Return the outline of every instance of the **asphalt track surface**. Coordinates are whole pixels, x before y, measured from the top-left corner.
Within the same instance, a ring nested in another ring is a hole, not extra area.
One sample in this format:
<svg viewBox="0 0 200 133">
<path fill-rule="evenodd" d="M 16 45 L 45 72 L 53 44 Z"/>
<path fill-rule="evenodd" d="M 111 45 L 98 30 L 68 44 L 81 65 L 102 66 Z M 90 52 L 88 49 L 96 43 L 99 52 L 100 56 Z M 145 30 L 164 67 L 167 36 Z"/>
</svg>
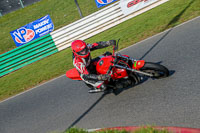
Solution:
<svg viewBox="0 0 200 133">
<path fill-rule="evenodd" d="M 44 133 L 56 131 L 62 131 L 73 126 L 89 129 L 97 128 L 123 126 L 138 126 L 145 125 L 168 126 L 188 127 L 195 128 L 200 128 L 200 72 L 200 17 L 196 18 L 196 19 L 174 28 L 166 31 L 153 37 L 125 49 L 121 52 L 129 55 L 138 59 L 144 59 L 151 62 L 158 62 L 169 68 L 171 76 L 167 78 L 156 80 L 148 79 L 139 85 L 122 91 L 117 94 L 109 94 L 105 95 L 101 93 L 95 94 L 90 94 L 87 92 L 88 88 L 81 82 L 67 79 L 64 75 L 49 82 L 39 86 L 27 92 L 0 103 L 0 133 Z"/>
</svg>

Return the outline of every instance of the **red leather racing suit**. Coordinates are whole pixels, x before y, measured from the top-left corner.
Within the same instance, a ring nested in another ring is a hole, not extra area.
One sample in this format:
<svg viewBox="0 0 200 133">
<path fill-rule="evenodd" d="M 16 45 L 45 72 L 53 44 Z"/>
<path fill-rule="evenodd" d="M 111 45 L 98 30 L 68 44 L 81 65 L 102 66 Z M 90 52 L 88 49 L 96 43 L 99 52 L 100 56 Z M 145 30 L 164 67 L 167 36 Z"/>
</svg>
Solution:
<svg viewBox="0 0 200 133">
<path fill-rule="evenodd" d="M 104 56 L 100 56 L 96 58 L 92 59 L 90 54 L 87 58 L 81 58 L 73 54 L 73 64 L 77 70 L 80 74 L 80 76 L 85 83 L 90 85 L 96 88 L 100 88 L 104 82 L 104 81 L 99 79 L 97 74 L 96 71 L 96 65 L 99 59 L 103 57 Z M 99 42 L 91 44 L 87 44 L 88 49 L 91 51 L 102 48 L 104 48 L 110 45 L 115 45 L 116 42 L 102 41 L 100 42 Z"/>
</svg>

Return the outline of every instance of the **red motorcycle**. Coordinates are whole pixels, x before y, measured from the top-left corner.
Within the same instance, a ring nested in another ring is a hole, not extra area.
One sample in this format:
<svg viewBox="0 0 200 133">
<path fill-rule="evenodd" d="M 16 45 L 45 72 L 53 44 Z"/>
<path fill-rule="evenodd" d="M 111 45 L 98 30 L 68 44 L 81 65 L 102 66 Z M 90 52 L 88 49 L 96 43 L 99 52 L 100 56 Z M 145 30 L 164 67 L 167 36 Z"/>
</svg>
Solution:
<svg viewBox="0 0 200 133">
<path fill-rule="evenodd" d="M 121 88 L 126 88 L 126 87 L 135 85 L 141 82 L 141 77 L 148 77 L 157 79 L 167 77 L 169 76 L 169 71 L 165 66 L 155 63 L 150 62 L 146 62 L 143 60 L 137 60 L 128 56 L 129 55 L 122 55 L 118 52 L 119 53 L 115 52 L 118 48 L 118 44 L 115 46 L 114 44 L 113 49 L 113 54 L 109 55 L 103 57 L 97 62 L 96 69 L 97 74 L 109 74 L 111 78 L 106 81 L 105 82 L 108 87 L 114 90 Z M 76 68 L 73 68 L 66 72 L 67 77 L 72 79 L 73 80 L 82 80 Z M 87 84 L 85 84 L 89 86 L 87 87 L 93 87 Z"/>
</svg>

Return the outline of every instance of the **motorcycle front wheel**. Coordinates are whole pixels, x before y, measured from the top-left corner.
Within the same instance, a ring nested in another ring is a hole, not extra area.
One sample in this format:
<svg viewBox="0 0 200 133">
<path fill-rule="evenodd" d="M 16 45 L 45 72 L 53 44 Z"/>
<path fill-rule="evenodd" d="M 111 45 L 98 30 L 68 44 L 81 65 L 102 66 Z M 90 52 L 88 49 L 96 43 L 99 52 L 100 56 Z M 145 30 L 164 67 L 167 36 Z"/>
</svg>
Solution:
<svg viewBox="0 0 200 133">
<path fill-rule="evenodd" d="M 145 65 L 139 70 L 144 72 L 147 73 L 154 75 L 151 77 L 154 78 L 158 78 L 156 79 L 160 78 L 164 78 L 169 76 L 169 71 L 165 66 L 158 64 L 150 62 L 145 62 Z"/>
</svg>

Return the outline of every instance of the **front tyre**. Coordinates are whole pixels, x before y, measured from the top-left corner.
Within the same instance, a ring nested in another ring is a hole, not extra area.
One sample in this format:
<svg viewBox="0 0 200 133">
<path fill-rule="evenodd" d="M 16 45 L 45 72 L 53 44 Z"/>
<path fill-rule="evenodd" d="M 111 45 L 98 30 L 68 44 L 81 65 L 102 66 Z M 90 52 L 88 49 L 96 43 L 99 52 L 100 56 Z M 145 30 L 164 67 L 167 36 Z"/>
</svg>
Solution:
<svg viewBox="0 0 200 133">
<path fill-rule="evenodd" d="M 139 70 L 153 75 L 152 78 L 158 78 L 156 79 L 160 78 L 164 78 L 169 76 L 169 71 L 165 66 L 158 64 L 149 62 L 145 62 L 145 65 Z"/>
</svg>

